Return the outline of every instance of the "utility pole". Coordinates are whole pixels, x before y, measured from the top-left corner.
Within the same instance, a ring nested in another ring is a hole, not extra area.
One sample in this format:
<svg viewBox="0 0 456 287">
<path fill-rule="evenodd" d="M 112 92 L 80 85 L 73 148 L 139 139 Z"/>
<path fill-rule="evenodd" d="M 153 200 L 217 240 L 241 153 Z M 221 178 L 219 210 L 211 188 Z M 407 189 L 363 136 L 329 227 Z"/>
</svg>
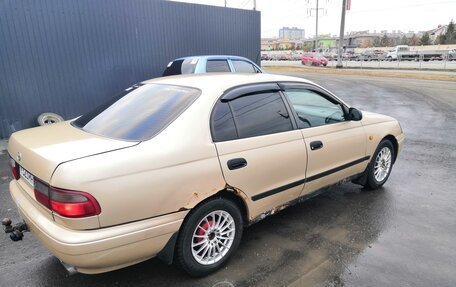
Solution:
<svg viewBox="0 0 456 287">
<path fill-rule="evenodd" d="M 318 26 L 319 14 L 320 10 L 324 10 L 324 13 L 326 11 L 325 8 L 320 8 L 319 5 L 319 0 L 316 0 L 316 7 L 314 8 L 308 8 L 307 11 L 307 15 L 311 16 L 312 15 L 312 11 L 315 10 L 316 14 L 316 30 L 314 44 L 314 49 L 315 51 L 318 47 Z M 306 0 L 307 4 L 308 4 L 312 1 L 308 0 Z"/>
<path fill-rule="evenodd" d="M 256 0 L 254 0 L 254 6 L 253 10 L 256 11 L 256 5 L 257 7 L 256 3 Z"/>
<path fill-rule="evenodd" d="M 315 52 L 317 51 L 318 43 L 318 23 L 319 7 L 319 0 L 316 0 L 316 32 L 315 37 L 314 48 Z"/>
<path fill-rule="evenodd" d="M 342 54 L 344 43 L 344 34 L 345 18 L 345 14 L 347 7 L 346 8 L 347 4 L 346 1 L 348 0 L 343 0 L 342 3 L 342 8 L 341 21 L 340 32 L 338 50 L 338 61 L 336 67 L 337 68 L 343 68 L 342 59 Z"/>
<path fill-rule="evenodd" d="M 227 0 L 224 0 L 224 6 L 226 9 L 227 5 Z"/>
</svg>

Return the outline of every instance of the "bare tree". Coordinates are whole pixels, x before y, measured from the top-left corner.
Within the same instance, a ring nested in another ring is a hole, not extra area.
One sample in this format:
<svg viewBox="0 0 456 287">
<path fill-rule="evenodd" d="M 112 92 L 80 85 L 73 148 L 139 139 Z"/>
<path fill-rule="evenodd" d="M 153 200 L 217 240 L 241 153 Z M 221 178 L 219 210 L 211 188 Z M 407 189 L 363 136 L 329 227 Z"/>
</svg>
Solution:
<svg viewBox="0 0 456 287">
<path fill-rule="evenodd" d="M 381 47 L 382 45 L 381 38 L 379 37 L 375 37 L 374 41 L 373 43 L 374 47 Z"/>
<path fill-rule="evenodd" d="M 391 41 L 385 33 L 381 39 L 381 46 L 386 47 L 392 46 L 391 45 Z"/>
<path fill-rule="evenodd" d="M 415 35 L 417 34 L 413 34 L 411 38 L 409 40 L 408 44 L 411 46 L 417 46 L 419 43 L 419 38 Z"/>
<path fill-rule="evenodd" d="M 362 48 L 366 48 L 371 47 L 373 46 L 373 42 L 371 38 L 363 38 L 361 41 L 360 47 Z"/>
</svg>

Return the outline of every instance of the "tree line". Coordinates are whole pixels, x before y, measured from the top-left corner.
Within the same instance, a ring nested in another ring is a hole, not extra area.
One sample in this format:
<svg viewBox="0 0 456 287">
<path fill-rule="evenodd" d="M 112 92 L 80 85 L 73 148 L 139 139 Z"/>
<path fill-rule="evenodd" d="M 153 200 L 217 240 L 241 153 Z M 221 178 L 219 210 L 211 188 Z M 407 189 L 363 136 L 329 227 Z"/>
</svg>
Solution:
<svg viewBox="0 0 456 287">
<path fill-rule="evenodd" d="M 412 35 L 412 37 L 407 37 L 404 35 L 399 39 L 388 37 L 386 33 L 381 37 L 374 38 L 373 43 L 364 43 L 368 46 L 381 47 L 388 47 L 398 45 L 407 45 L 412 46 L 425 45 L 452 44 L 456 44 L 456 32 L 455 25 L 453 20 L 451 20 L 447 27 L 445 32 L 435 37 L 433 42 L 428 32 L 426 32 L 419 37 L 415 34 Z"/>
</svg>

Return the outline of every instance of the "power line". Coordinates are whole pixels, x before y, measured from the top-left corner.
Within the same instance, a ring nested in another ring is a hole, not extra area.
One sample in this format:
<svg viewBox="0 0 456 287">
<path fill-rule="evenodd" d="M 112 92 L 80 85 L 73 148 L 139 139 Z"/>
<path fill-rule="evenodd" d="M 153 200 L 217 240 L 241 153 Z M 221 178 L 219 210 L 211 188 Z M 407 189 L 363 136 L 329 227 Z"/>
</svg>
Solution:
<svg viewBox="0 0 456 287">
<path fill-rule="evenodd" d="M 246 0 L 242 2 L 240 6 L 241 9 L 243 9 L 249 4 L 251 0 Z"/>
</svg>

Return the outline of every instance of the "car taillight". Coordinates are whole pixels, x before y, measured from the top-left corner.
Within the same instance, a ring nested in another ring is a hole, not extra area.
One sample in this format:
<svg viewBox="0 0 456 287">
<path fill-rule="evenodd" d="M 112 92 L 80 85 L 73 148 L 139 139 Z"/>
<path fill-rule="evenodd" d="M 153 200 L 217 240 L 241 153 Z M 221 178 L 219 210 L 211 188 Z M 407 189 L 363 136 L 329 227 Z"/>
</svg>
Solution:
<svg viewBox="0 0 456 287">
<path fill-rule="evenodd" d="M 60 215 L 67 217 L 75 218 L 86 217 L 90 216 L 97 215 L 101 212 L 100 206 L 94 197 L 87 193 L 76 191 L 71 191 L 59 189 L 52 187 L 50 189 L 50 202 L 52 210 Z"/>
<path fill-rule="evenodd" d="M 11 171 L 15 179 L 18 180 L 20 176 L 19 171 L 19 166 L 15 161 L 15 160 L 10 157 L 10 163 L 9 161 Z"/>
<path fill-rule="evenodd" d="M 34 184 L 34 192 L 36 200 L 42 204 L 46 207 L 50 209 L 49 193 L 49 189 L 48 185 L 45 184 L 39 180 L 38 181 L 35 177 Z"/>
<path fill-rule="evenodd" d="M 95 198 L 91 195 L 85 192 L 65 190 L 49 186 L 36 179 L 35 180 L 35 186 L 34 191 L 36 200 L 54 212 L 62 216 L 72 218 L 79 218 L 92 216 L 100 214 L 101 209 Z"/>
</svg>

